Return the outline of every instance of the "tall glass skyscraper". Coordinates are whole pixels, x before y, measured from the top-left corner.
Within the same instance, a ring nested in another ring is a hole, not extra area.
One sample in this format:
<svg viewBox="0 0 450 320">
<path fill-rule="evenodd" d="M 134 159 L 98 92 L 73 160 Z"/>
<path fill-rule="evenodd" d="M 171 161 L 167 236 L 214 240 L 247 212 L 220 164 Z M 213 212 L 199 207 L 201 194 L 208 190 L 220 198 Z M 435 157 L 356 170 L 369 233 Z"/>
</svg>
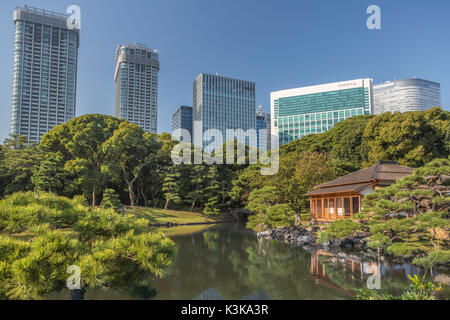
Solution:
<svg viewBox="0 0 450 320">
<path fill-rule="evenodd" d="M 191 141 L 184 141 L 187 142 L 192 142 L 193 120 L 192 114 L 193 108 L 189 106 L 180 106 L 174 114 L 173 113 L 172 120 L 172 133 L 173 133 L 178 129 L 184 129 L 188 130 L 191 136 Z"/>
<path fill-rule="evenodd" d="M 256 112 L 256 120 L 257 142 L 257 148 L 264 151 L 270 150 L 271 146 L 270 147 L 271 141 L 271 127 L 270 114 L 266 113 L 262 111 L 262 106 L 259 106 Z"/>
<path fill-rule="evenodd" d="M 279 144 L 282 145 L 310 134 L 322 133 L 330 129 L 337 123 L 353 116 L 371 114 L 373 113 L 372 80 L 367 78 L 298 88 L 279 91 L 271 93 L 271 111 L 272 117 L 271 121 L 272 135 L 277 135 L 279 138 Z"/>
<path fill-rule="evenodd" d="M 23 135 L 31 142 L 39 143 L 42 136 L 55 126 L 69 120 L 75 116 L 78 50 L 79 46 L 79 30 L 75 29 L 69 30 L 67 26 L 67 15 L 55 13 L 50 11 L 25 6 L 14 11 L 15 37 L 13 79 L 12 108 L 10 133 Z"/>
<path fill-rule="evenodd" d="M 252 129 L 255 135 L 254 139 L 240 136 L 235 139 L 244 139 L 246 144 L 256 147 L 256 117 L 255 94 L 255 83 L 221 76 L 201 73 L 196 79 L 193 84 L 193 108 L 194 132 L 193 143 L 204 148 L 207 146 L 209 151 L 221 146 L 229 138 L 234 138 L 226 135 L 227 129 L 240 130 L 246 131 Z M 202 139 L 204 135 L 209 129 L 216 129 L 222 133 L 223 140 L 210 140 L 206 137 Z M 197 128 L 195 121 L 199 125 Z"/>
<path fill-rule="evenodd" d="M 157 108 L 158 86 L 158 74 L 160 66 L 158 51 L 149 48 L 144 45 L 138 44 L 121 45 L 117 48 L 116 53 L 115 88 L 116 92 L 115 111 L 115 116 L 139 125 L 143 130 L 155 133 L 157 132 Z"/>
<path fill-rule="evenodd" d="M 438 83 L 420 79 L 402 79 L 404 80 L 391 81 L 376 85 L 373 86 L 374 96 L 374 114 L 378 115 L 385 112 L 396 112 L 419 111 L 423 111 L 432 107 L 441 107 L 441 99 L 440 84 Z"/>
</svg>

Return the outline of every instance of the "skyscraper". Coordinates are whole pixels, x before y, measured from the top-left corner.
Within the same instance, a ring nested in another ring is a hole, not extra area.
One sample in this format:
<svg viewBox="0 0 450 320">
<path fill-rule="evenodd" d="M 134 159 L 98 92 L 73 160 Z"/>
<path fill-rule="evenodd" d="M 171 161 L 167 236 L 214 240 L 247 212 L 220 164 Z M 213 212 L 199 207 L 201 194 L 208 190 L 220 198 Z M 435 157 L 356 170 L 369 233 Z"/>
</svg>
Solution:
<svg viewBox="0 0 450 320">
<path fill-rule="evenodd" d="M 10 133 L 23 135 L 31 142 L 39 143 L 42 136 L 55 126 L 69 120 L 75 116 L 78 50 L 80 41 L 78 29 L 67 29 L 67 15 L 27 6 L 14 10 L 15 38 L 12 105 Z"/>
<path fill-rule="evenodd" d="M 248 145 L 256 147 L 256 117 L 255 94 L 255 83 L 221 76 L 201 73 L 196 79 L 193 84 L 193 108 L 194 132 L 193 143 L 204 148 L 208 147 L 209 152 L 220 146 L 227 140 L 234 137 L 227 137 L 227 129 L 236 130 L 241 129 L 241 134 L 235 137 Z M 208 136 L 204 137 L 205 132 L 207 132 L 211 129 L 216 129 L 222 134 L 222 140 L 216 140 L 208 139 Z M 249 128 L 253 130 L 254 137 L 243 135 Z"/>
<path fill-rule="evenodd" d="M 155 133 L 157 132 L 157 107 L 158 85 L 158 74 L 160 66 L 158 51 L 149 48 L 144 45 L 138 44 L 121 45 L 117 48 L 116 53 L 115 88 L 116 93 L 115 110 L 115 116 L 129 121 L 138 124 L 143 130 Z"/>
<path fill-rule="evenodd" d="M 271 141 L 271 127 L 270 114 L 266 113 L 262 111 L 262 106 L 259 106 L 256 112 L 256 120 L 257 142 L 257 148 L 264 151 L 270 150 L 271 146 L 270 147 Z"/>
<path fill-rule="evenodd" d="M 279 144 L 282 145 L 310 134 L 322 133 L 330 129 L 337 123 L 353 116 L 371 114 L 373 113 L 372 79 L 367 78 L 298 88 L 278 91 L 271 93 L 271 118 L 272 135 L 278 135 L 279 139 Z"/>
<path fill-rule="evenodd" d="M 378 115 L 385 112 L 396 112 L 419 111 L 423 111 L 432 107 L 441 107 L 441 101 L 440 84 L 438 83 L 420 79 L 404 79 L 402 80 L 391 81 L 376 85 L 373 86 L 374 98 L 374 114 Z"/>
<path fill-rule="evenodd" d="M 187 142 L 192 142 L 192 133 L 193 125 L 192 110 L 193 108 L 189 106 L 185 106 L 181 105 L 173 115 L 172 118 L 172 133 L 173 133 L 178 129 L 184 129 L 188 130 L 191 136 L 191 141 L 184 141 Z"/>
</svg>

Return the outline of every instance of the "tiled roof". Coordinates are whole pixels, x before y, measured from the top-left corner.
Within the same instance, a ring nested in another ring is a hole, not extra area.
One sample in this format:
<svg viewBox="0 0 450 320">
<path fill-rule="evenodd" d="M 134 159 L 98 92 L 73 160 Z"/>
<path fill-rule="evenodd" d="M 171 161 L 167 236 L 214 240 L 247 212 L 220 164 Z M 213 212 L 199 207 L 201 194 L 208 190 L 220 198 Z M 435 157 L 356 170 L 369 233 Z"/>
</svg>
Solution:
<svg viewBox="0 0 450 320">
<path fill-rule="evenodd" d="M 381 161 L 375 165 L 343 176 L 336 179 L 314 187 L 314 190 L 306 194 L 306 196 L 338 192 L 355 191 L 361 190 L 365 187 L 371 184 L 382 181 L 394 182 L 399 179 L 411 174 L 414 169 L 409 167 L 400 165 L 394 162 L 381 162 Z"/>
<path fill-rule="evenodd" d="M 357 192 L 362 190 L 369 186 L 373 185 L 375 183 L 371 182 L 365 183 L 353 184 L 349 184 L 340 186 L 328 187 L 314 190 L 310 192 L 305 194 L 305 196 L 309 196 L 327 194 L 335 193 L 350 192 Z"/>
</svg>

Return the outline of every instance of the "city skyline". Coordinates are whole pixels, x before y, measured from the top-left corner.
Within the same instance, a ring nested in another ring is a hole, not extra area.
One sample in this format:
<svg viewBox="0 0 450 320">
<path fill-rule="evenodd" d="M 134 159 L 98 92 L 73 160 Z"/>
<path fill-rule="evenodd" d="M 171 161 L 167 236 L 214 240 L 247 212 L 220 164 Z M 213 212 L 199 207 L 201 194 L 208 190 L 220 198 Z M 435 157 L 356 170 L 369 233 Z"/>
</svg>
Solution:
<svg viewBox="0 0 450 320">
<path fill-rule="evenodd" d="M 279 24 L 270 23 L 262 29 L 273 27 L 272 32 L 267 33 L 267 39 L 263 37 L 261 32 L 252 32 L 250 26 L 258 22 L 257 16 L 245 17 L 243 13 L 237 12 L 234 26 L 223 21 L 232 10 L 233 4 L 212 4 L 200 1 L 191 6 L 174 1 L 161 2 L 154 1 L 155 11 L 151 17 L 156 19 L 139 20 L 140 12 L 135 13 L 136 17 L 125 18 L 140 25 L 147 32 L 133 33 L 131 27 L 121 31 L 114 24 L 122 10 L 101 1 L 91 4 L 86 1 L 80 1 L 83 41 L 80 53 L 76 116 L 88 113 L 114 114 L 114 83 L 111 75 L 115 62 L 110 49 L 122 43 L 143 43 L 162 52 L 164 59 L 164 67 L 160 74 L 158 113 L 158 132 L 170 132 L 171 116 L 180 105 L 190 105 L 192 100 L 192 78 L 200 72 L 217 73 L 229 77 L 249 80 L 257 83 L 256 105 L 264 105 L 264 111 L 269 112 L 269 95 L 271 91 L 361 77 L 374 78 L 374 85 L 390 80 L 417 77 L 441 83 L 442 93 L 442 108 L 448 111 L 449 99 L 448 89 L 450 81 L 444 71 L 449 62 L 443 57 L 449 45 L 428 36 L 436 28 L 444 28 L 448 23 L 444 18 L 427 21 L 420 29 L 411 23 L 411 18 L 430 11 L 439 17 L 447 3 L 443 2 L 441 8 L 431 8 L 419 2 L 410 2 L 407 9 L 409 17 L 401 13 L 404 8 L 400 5 L 379 1 L 383 16 L 383 30 L 368 30 L 365 26 L 367 3 L 352 1 L 339 6 L 349 19 L 341 22 L 337 16 L 333 16 L 333 8 L 338 4 L 331 4 L 321 7 L 308 1 L 302 4 L 288 2 L 282 12 L 293 17 L 293 11 L 302 17 L 298 22 L 276 19 Z M 0 34 L 6 45 L 0 54 L 1 62 L 0 85 L 4 88 L 0 94 L 4 116 L 0 128 L 0 140 L 8 137 L 12 91 L 13 30 L 12 13 L 16 6 L 24 4 L 11 1 L 1 3 L 1 23 Z M 208 21 L 218 21 L 216 29 L 207 31 L 207 38 L 221 38 L 210 43 L 203 41 L 198 44 L 191 34 L 184 36 L 193 29 L 198 30 L 204 23 L 197 23 L 183 30 L 169 24 L 183 16 L 195 17 L 210 11 L 215 14 L 206 17 Z M 303 43 L 313 43 L 320 35 L 332 42 L 333 35 L 343 31 L 347 33 L 342 45 L 333 48 L 333 52 L 326 52 L 319 46 L 308 51 L 295 51 Z M 64 13 L 71 1 L 27 1 L 27 5 Z M 242 4 L 243 8 L 253 6 L 256 13 L 271 17 L 270 9 L 275 4 L 267 3 L 255 6 L 256 2 Z M 404 41 L 398 40 L 398 36 L 414 33 L 418 36 L 409 40 L 409 57 L 405 57 Z M 278 40 L 283 42 L 277 49 L 269 50 L 271 41 L 278 39 L 279 31 L 289 31 Z M 360 40 L 365 49 L 355 47 L 348 50 L 345 46 L 356 39 Z M 324 17 L 314 32 L 309 32 L 318 14 Z M 102 23 L 94 21 L 99 14 L 103 15 Z M 362 54 L 366 56 L 356 59 L 347 56 Z M 391 45 L 379 47 L 381 42 Z M 102 39 L 98 38 L 97 33 L 103 33 Z M 410 50 L 420 45 L 420 50 Z M 421 15 L 422 21 L 428 17 Z M 184 46 L 189 50 L 180 50 Z M 129 5 L 137 2 L 130 1 Z M 241 29 L 246 31 L 240 34 Z"/>
</svg>

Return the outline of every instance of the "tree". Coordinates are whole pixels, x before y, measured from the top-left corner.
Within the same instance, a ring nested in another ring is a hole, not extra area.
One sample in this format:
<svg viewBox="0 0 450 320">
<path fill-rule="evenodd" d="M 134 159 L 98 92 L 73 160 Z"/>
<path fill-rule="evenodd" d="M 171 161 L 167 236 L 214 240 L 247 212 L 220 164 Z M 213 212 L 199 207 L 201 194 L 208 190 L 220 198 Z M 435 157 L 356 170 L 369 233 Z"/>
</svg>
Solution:
<svg viewBox="0 0 450 320">
<path fill-rule="evenodd" d="M 18 191 L 27 190 L 33 190 L 33 184 L 31 180 L 34 168 L 38 163 L 38 153 L 34 144 L 28 143 L 25 137 L 18 135 L 11 135 L 11 138 L 6 139 L 2 147 L 2 158 L 0 165 L 3 177 L 2 178 L 4 185 L 4 194 L 10 194 Z"/>
<path fill-rule="evenodd" d="M 246 207 L 249 210 L 256 213 L 256 215 L 259 215 L 259 218 L 263 217 L 260 223 L 261 223 L 260 232 L 262 231 L 265 225 L 269 212 L 270 208 L 278 203 L 280 196 L 280 194 L 276 187 L 271 187 L 267 186 L 260 189 L 255 190 L 251 192 L 248 199 L 248 203 Z"/>
<path fill-rule="evenodd" d="M 50 192 L 58 190 L 62 188 L 64 181 L 63 182 L 64 169 L 63 162 L 61 158 L 55 157 L 51 157 L 53 158 L 41 159 L 40 164 L 33 169 L 33 175 L 31 179 L 34 185 L 36 190 L 41 191 L 46 191 Z"/>
<path fill-rule="evenodd" d="M 190 180 L 192 187 L 191 191 L 188 193 L 188 197 L 192 200 L 191 209 L 189 210 L 193 211 L 198 200 L 203 200 L 204 193 L 205 181 L 207 181 L 207 173 L 208 171 L 206 165 L 192 165 L 190 172 Z"/>
<path fill-rule="evenodd" d="M 442 110 L 438 108 L 432 108 L 425 111 L 417 112 L 395 113 L 384 113 L 370 120 L 364 132 L 364 139 L 366 139 L 368 144 L 368 160 L 366 165 L 373 165 L 379 160 L 397 160 L 402 164 L 414 167 L 419 167 L 436 158 L 446 158 L 449 156 L 448 139 L 448 127 L 450 127 L 450 112 Z"/>
<path fill-rule="evenodd" d="M 338 174 L 330 161 L 328 161 L 326 154 L 315 152 L 294 152 L 280 159 L 280 168 L 278 174 L 272 177 L 271 185 L 275 186 L 280 190 L 282 203 L 288 203 L 296 211 L 297 223 L 300 223 L 300 212 L 307 210 L 309 206 L 308 198 L 302 196 L 312 189 L 316 185 L 337 178 Z"/>
<path fill-rule="evenodd" d="M 123 215 L 111 210 L 82 206 L 77 201 L 43 192 L 38 200 L 30 193 L 19 192 L 0 201 L 0 229 L 1 233 L 0 238 L 0 299 L 42 299 L 65 288 L 68 276 L 67 267 L 73 265 L 79 267 L 82 284 L 89 288 L 111 288 L 118 289 L 131 287 L 142 281 L 148 288 L 148 280 L 151 275 L 162 277 L 170 264 L 175 251 L 175 243 L 161 234 L 147 232 L 147 222 L 132 215 Z M 17 234 L 26 229 L 31 238 L 24 241 L 17 239 Z M 71 230 L 71 235 L 67 235 L 67 230 Z"/>
<path fill-rule="evenodd" d="M 181 203 L 181 199 L 179 195 L 179 180 L 180 176 L 175 167 L 172 167 L 164 176 L 164 182 L 162 188 L 166 202 L 165 203 L 164 210 L 167 210 L 170 202 L 171 201 L 177 204 Z"/>
<path fill-rule="evenodd" d="M 108 165 L 111 170 L 120 172 L 128 188 L 131 207 L 135 205 L 135 192 L 134 187 L 135 183 L 142 173 L 143 168 L 155 160 L 159 145 L 154 134 L 146 133 L 136 124 L 126 122 L 122 122 L 114 133 L 103 145 L 103 152 L 108 155 Z"/>
<path fill-rule="evenodd" d="M 78 187 L 83 188 L 91 194 L 92 205 L 96 205 L 96 194 L 103 188 L 108 171 L 102 170 L 108 156 L 103 149 L 103 145 L 114 133 L 119 128 L 119 124 L 124 121 L 111 116 L 96 114 L 89 114 L 74 118 L 67 122 L 57 126 L 44 135 L 38 148 L 43 154 L 59 153 L 65 161 L 65 169 L 70 170 L 72 177 L 79 182 Z"/>
<path fill-rule="evenodd" d="M 205 189 L 205 196 L 206 200 L 203 212 L 206 215 L 211 215 L 220 213 L 219 204 L 219 197 L 220 187 L 219 176 L 217 166 L 211 165 L 208 170 L 207 186 Z"/>
</svg>

